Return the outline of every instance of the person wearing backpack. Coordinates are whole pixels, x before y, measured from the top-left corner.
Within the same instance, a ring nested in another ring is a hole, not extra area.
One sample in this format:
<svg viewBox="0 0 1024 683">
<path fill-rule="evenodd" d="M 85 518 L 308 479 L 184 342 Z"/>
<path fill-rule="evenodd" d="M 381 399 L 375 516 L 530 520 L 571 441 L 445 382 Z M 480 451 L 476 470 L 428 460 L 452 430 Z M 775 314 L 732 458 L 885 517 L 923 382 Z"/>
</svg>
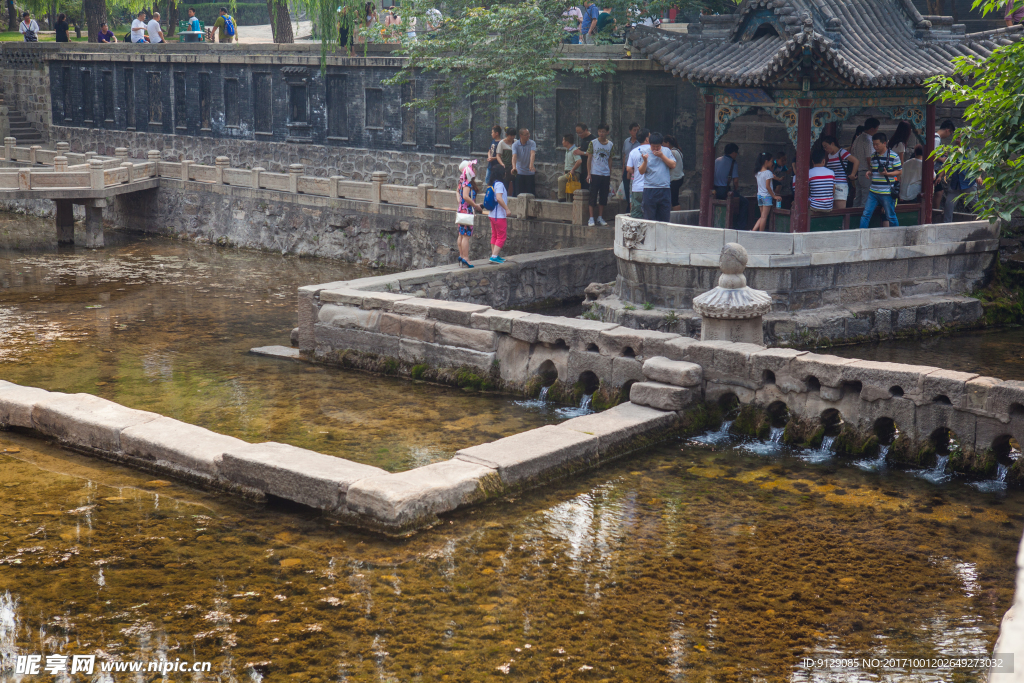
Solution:
<svg viewBox="0 0 1024 683">
<path fill-rule="evenodd" d="M 39 27 L 37 23 L 34 19 L 31 19 L 31 13 L 25 10 L 22 15 L 22 21 L 19 25 L 19 29 L 23 37 L 24 42 L 38 42 L 38 37 Z"/>
<path fill-rule="evenodd" d="M 883 227 L 899 226 L 895 210 L 895 205 L 900 189 L 899 181 L 902 174 L 902 163 L 898 155 L 887 147 L 887 136 L 883 133 L 876 133 L 871 137 L 874 153 L 869 160 L 868 168 L 864 173 L 871 184 L 859 228 L 867 229 L 874 210 L 880 205 L 884 208 L 886 217 L 882 224 Z"/>
<path fill-rule="evenodd" d="M 227 8 L 221 7 L 219 11 L 220 16 L 217 19 L 213 27 L 217 34 L 218 42 L 223 43 L 237 42 L 238 38 L 235 21 L 228 13 Z"/>
<path fill-rule="evenodd" d="M 492 254 L 489 261 L 498 264 L 506 262 L 500 253 L 506 241 L 507 231 L 507 190 L 502 180 L 503 176 L 500 162 L 496 159 L 491 161 L 488 171 L 491 185 L 486 192 L 483 204 L 484 209 L 488 211 L 491 228 L 491 246 Z"/>
</svg>

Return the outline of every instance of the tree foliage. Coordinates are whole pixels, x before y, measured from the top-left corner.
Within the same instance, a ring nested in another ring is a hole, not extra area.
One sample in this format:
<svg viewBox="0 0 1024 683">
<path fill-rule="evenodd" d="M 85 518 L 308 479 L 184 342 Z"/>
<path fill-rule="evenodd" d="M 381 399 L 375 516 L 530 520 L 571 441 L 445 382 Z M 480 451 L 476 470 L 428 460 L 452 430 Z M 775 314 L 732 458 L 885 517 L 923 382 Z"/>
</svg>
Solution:
<svg viewBox="0 0 1024 683">
<path fill-rule="evenodd" d="M 947 157 L 942 170 L 947 176 L 960 170 L 969 177 L 982 179 L 978 197 L 979 214 L 986 218 L 1001 218 L 1008 222 L 1013 214 L 1024 209 L 1024 39 L 1008 46 L 999 47 L 986 59 L 963 57 L 955 59 L 955 75 L 934 77 L 928 81 L 929 93 L 934 100 L 966 106 L 963 118 L 966 124 L 957 131 L 952 143 L 940 151 Z M 982 9 L 986 14 L 997 12 L 1000 18 L 1006 5 L 1005 0 L 975 0 L 974 7 Z M 1018 8 L 1024 0 L 1016 0 Z"/>
</svg>

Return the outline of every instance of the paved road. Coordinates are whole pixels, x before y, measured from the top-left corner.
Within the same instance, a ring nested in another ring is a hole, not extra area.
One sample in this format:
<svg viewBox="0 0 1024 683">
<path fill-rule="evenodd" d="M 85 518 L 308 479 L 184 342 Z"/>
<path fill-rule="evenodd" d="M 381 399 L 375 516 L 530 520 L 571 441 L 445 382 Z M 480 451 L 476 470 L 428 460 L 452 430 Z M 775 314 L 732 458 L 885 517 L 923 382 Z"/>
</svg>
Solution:
<svg viewBox="0 0 1024 683">
<path fill-rule="evenodd" d="M 270 24 L 265 25 L 247 26 L 242 26 L 238 27 L 238 42 L 243 43 L 273 43 L 273 36 Z M 311 21 L 292 22 L 293 34 L 297 40 L 310 37 L 311 31 Z"/>
</svg>

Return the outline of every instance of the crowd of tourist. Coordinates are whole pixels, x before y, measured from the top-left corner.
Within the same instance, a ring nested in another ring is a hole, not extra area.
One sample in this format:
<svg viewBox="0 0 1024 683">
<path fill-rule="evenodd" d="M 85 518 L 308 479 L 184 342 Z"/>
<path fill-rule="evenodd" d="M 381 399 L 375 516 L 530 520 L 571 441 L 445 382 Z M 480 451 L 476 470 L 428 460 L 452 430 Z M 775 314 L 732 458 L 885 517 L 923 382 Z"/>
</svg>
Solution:
<svg viewBox="0 0 1024 683">
<path fill-rule="evenodd" d="M 580 122 L 575 125 L 575 132 L 567 132 L 560 137 L 565 159 L 556 183 L 558 202 L 569 202 L 577 189 L 589 190 L 588 211 L 588 226 L 608 226 L 605 211 L 612 195 L 617 194 L 625 201 L 632 216 L 668 222 L 672 210 L 679 210 L 679 190 L 683 181 L 683 157 L 677 141 L 673 136 L 650 131 L 633 122 L 620 148 L 612 139 L 610 125 L 603 123 L 598 125 L 594 134 L 587 123 Z M 491 224 L 491 262 L 502 263 L 501 251 L 507 239 L 507 198 L 525 194 L 536 195 L 537 147 L 529 129 L 503 128 L 496 124 L 491 131 L 491 142 L 487 151 L 483 185 L 479 183 L 475 160 L 460 163 L 457 190 L 459 203 L 457 215 L 459 262 L 463 267 L 473 267 L 468 259 L 475 215 L 487 211 Z M 617 158 L 622 160 L 623 172 L 617 187 L 613 188 L 612 169 Z"/>
<path fill-rule="evenodd" d="M 807 208 L 814 217 L 847 208 L 853 191 L 853 208 L 862 209 L 860 227 L 867 228 L 875 211 L 882 211 L 882 226 L 898 225 L 896 207 L 899 202 L 914 203 L 922 200 L 922 174 L 925 151 L 921 140 L 907 121 L 900 121 L 891 137 L 879 131 L 880 121 L 869 117 L 855 132 L 848 149 L 841 146 L 834 135 L 823 135 L 811 153 L 811 166 L 808 170 L 808 189 Z M 759 213 L 752 230 L 766 230 L 772 207 L 791 209 L 797 173 L 785 153 L 763 152 L 758 158 L 754 173 Z M 945 157 L 941 152 L 941 146 L 952 142 L 955 126 L 951 120 L 941 123 L 936 135 L 934 209 L 942 209 L 944 222 L 952 222 L 954 211 L 972 209 L 979 180 L 967 177 L 961 172 L 945 173 L 942 168 Z M 724 200 L 731 196 L 742 198 L 739 188 L 738 146 L 730 142 L 714 163 L 714 194 L 717 199 Z M 747 226 L 747 201 L 738 201 L 733 223 L 738 228 Z M 911 146 L 912 135 L 917 141 Z"/>
</svg>

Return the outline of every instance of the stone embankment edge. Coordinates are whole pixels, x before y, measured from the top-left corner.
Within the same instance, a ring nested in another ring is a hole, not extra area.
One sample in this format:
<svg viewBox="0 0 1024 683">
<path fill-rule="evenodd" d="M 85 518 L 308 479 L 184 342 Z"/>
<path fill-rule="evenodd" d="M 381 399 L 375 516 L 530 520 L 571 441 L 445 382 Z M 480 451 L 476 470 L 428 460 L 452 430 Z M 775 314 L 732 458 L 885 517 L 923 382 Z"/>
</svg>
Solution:
<svg viewBox="0 0 1024 683">
<path fill-rule="evenodd" d="M 704 378 L 699 397 L 711 402 L 734 396 L 736 402 L 763 410 L 780 406 L 805 424 L 820 425 L 837 414 L 849 438 L 862 442 L 883 437 L 887 423 L 897 425 L 902 441 L 888 456 L 895 466 L 927 465 L 948 429 L 963 449 L 950 463 L 951 470 L 974 479 L 991 478 L 1013 439 L 1024 444 L 1024 383 L 929 367 L 867 361 L 799 351 L 720 341 L 699 342 L 683 335 L 628 328 L 605 322 L 491 309 L 484 305 L 426 298 L 420 292 L 374 291 L 389 283 L 394 291 L 399 281 L 371 278 L 304 287 L 299 292 L 299 326 L 295 335 L 300 351 L 316 362 L 343 364 L 351 355 L 366 369 L 386 372 L 406 368 L 413 378 L 428 372 L 451 378 L 467 372 L 489 380 L 490 386 L 534 396 L 557 375 L 557 393 L 564 397 L 599 388 L 609 405 L 631 393 L 631 385 L 646 382 L 644 361 L 656 356 L 699 364 Z M 1011 486 L 1024 486 L 1024 461 L 1015 461 L 1006 480 Z M 649 397 L 656 387 L 643 386 L 636 390 Z M 665 408 L 684 398 L 663 397 Z M 415 281 L 416 272 L 401 275 Z"/>
<path fill-rule="evenodd" d="M 453 459 L 398 473 L 273 441 L 253 444 L 150 412 L 132 409 L 94 395 L 51 392 L 0 380 L 0 428 L 29 429 L 70 449 L 138 469 L 257 499 L 280 498 L 318 509 L 348 525 L 388 535 L 404 535 L 436 523 L 439 514 L 544 483 L 582 469 L 594 467 L 667 435 L 678 425 L 677 414 L 628 403 L 601 414 L 577 418 L 459 451 Z"/>
</svg>

